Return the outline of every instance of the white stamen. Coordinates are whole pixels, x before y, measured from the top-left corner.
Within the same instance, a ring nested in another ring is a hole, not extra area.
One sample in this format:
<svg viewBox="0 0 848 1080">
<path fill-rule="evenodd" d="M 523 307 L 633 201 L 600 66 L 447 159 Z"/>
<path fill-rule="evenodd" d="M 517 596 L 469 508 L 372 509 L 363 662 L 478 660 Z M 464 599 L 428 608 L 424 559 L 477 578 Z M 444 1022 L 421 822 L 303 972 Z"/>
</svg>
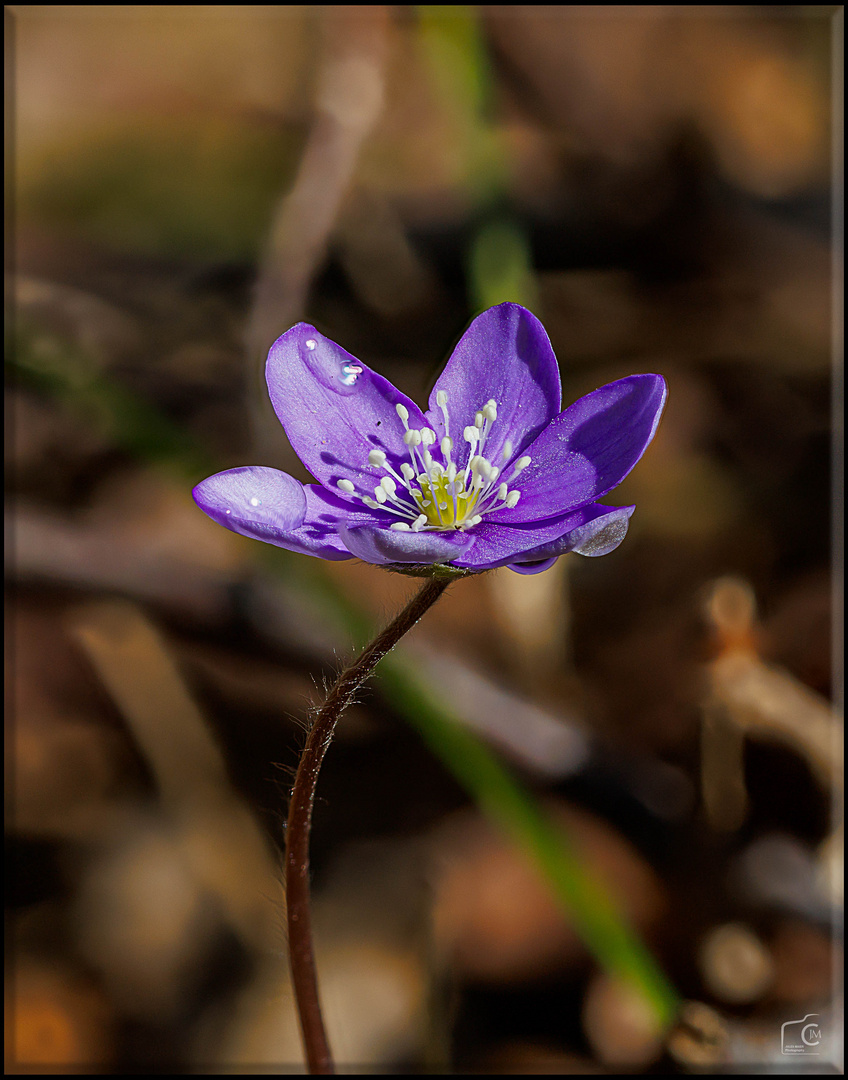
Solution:
<svg viewBox="0 0 848 1080">
<path fill-rule="evenodd" d="M 474 468 L 487 482 L 492 478 L 493 469 L 489 462 L 483 457 L 479 455 L 474 459 L 475 463 Z"/>
<path fill-rule="evenodd" d="M 394 481 L 404 487 L 408 487 L 403 478 L 397 473 L 391 465 L 386 462 L 383 466 L 384 470 L 392 477 Z"/>
<path fill-rule="evenodd" d="M 437 479 L 441 472 L 440 466 L 437 473 L 434 477 L 433 460 L 429 451 L 424 451 L 422 456 L 427 473 L 426 478 L 428 482 L 431 496 L 435 507 L 440 526 L 444 525 L 441 516 L 440 509 L 446 509 L 446 503 L 443 507 L 438 501 L 436 490 Z"/>
<path fill-rule="evenodd" d="M 467 462 L 463 467 L 452 459 L 455 443 L 449 432 L 448 393 L 440 389 L 435 395 L 435 402 L 445 416 L 442 437 L 434 427 L 409 428 L 410 410 L 400 402 L 394 406 L 404 428 L 403 438 L 410 459 L 393 467 L 383 449 L 374 449 L 368 452 L 368 464 L 385 472 L 374 492 L 374 498 L 359 495 L 354 483 L 346 478 L 336 482 L 340 491 L 361 499 L 365 506 L 397 518 L 389 527 L 398 532 L 464 530 L 478 525 L 491 510 L 517 505 L 521 493 L 509 490 L 508 478 L 498 484 L 500 469 L 485 449 L 493 425 L 498 419 L 497 401 L 490 399 L 475 413 L 473 423 L 462 429 L 464 440 L 468 446 Z M 504 439 L 498 459 L 504 465 L 511 460 L 514 449 L 511 439 Z M 531 463 L 529 454 L 513 464 L 513 478 Z M 438 447 L 440 460 L 434 460 L 430 447 Z"/>
<path fill-rule="evenodd" d="M 441 390 L 438 391 L 436 396 L 437 404 L 443 413 L 445 436 L 450 437 L 450 431 L 449 414 L 447 406 L 447 395 L 445 391 Z"/>
<path fill-rule="evenodd" d="M 381 504 L 374 502 L 373 509 L 378 509 L 385 513 L 388 513 L 405 520 L 409 519 L 412 508 L 405 504 L 394 500 L 394 504 L 390 503 Z"/>
</svg>

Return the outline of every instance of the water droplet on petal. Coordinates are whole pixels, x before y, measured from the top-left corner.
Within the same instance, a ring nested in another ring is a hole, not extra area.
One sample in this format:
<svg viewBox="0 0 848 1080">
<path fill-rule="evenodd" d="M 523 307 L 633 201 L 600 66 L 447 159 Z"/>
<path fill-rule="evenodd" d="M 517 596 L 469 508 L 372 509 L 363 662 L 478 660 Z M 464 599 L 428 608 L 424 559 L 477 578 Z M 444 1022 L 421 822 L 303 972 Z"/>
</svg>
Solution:
<svg viewBox="0 0 848 1080">
<path fill-rule="evenodd" d="M 348 395 L 355 392 L 365 369 L 355 358 L 330 341 L 310 338 L 303 343 L 302 359 L 313 376 L 326 388 L 342 395 Z"/>
<path fill-rule="evenodd" d="M 257 507 L 261 505 L 261 500 L 255 496 L 250 498 L 250 506 Z"/>
<path fill-rule="evenodd" d="M 224 513 L 228 515 L 232 513 L 231 509 L 226 509 Z"/>
<path fill-rule="evenodd" d="M 344 385 L 351 386 L 355 383 L 359 375 L 362 371 L 362 366 L 353 364 L 345 364 L 342 368 L 342 373 L 341 378 Z"/>
</svg>

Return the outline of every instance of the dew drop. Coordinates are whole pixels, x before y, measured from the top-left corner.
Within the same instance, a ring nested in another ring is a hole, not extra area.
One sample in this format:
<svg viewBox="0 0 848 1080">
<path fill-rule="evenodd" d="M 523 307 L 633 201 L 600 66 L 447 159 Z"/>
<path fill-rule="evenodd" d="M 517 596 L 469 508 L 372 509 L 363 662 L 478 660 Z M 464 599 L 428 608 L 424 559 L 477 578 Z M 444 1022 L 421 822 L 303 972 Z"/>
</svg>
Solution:
<svg viewBox="0 0 848 1080">
<path fill-rule="evenodd" d="M 230 510 L 232 509 L 226 509 L 225 512 L 226 515 L 230 515 L 232 511 Z"/>
<path fill-rule="evenodd" d="M 250 498 L 250 505 L 256 507 L 261 506 L 261 500 L 255 496 Z"/>
<path fill-rule="evenodd" d="M 341 370 L 341 381 L 346 386 L 353 386 L 362 371 L 362 366 L 348 363 L 343 366 Z"/>
<path fill-rule="evenodd" d="M 345 395 L 356 393 L 359 388 L 359 383 L 365 369 L 356 359 L 330 341 L 310 337 L 303 343 L 302 358 L 306 367 L 321 385 L 336 394 Z"/>
</svg>

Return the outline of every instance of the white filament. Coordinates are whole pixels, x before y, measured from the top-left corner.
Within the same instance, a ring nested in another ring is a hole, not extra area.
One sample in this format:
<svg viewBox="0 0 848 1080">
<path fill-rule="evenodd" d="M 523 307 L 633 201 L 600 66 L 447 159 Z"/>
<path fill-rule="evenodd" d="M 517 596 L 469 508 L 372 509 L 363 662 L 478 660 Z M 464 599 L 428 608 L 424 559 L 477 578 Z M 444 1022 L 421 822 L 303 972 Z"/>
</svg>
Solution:
<svg viewBox="0 0 848 1080">
<path fill-rule="evenodd" d="M 465 465 L 453 460 L 455 444 L 451 436 L 447 391 L 438 390 L 435 401 L 444 419 L 444 435 L 440 438 L 430 425 L 418 429 L 409 427 L 409 409 L 399 402 L 394 407 L 404 429 L 403 440 L 410 459 L 392 467 L 384 450 L 374 449 L 368 453 L 368 464 L 385 472 L 371 494 L 358 493 L 355 483 L 345 478 L 337 481 L 337 487 L 347 495 L 356 495 L 366 506 L 400 518 L 389 526 L 396 532 L 443 531 L 449 529 L 465 530 L 479 524 L 490 511 L 504 508 L 513 509 L 519 501 L 520 491 L 508 486 L 532 461 L 526 454 L 513 463 L 509 481 L 498 480 L 502 471 L 484 451 L 492 427 L 498 418 L 497 402 L 490 398 L 475 414 L 472 423 L 461 429 L 468 448 Z M 507 438 L 502 445 L 500 460 L 504 469 L 510 465 L 514 443 Z M 452 507 L 452 516 L 442 517 Z M 467 509 L 460 511 L 460 499 Z"/>
</svg>

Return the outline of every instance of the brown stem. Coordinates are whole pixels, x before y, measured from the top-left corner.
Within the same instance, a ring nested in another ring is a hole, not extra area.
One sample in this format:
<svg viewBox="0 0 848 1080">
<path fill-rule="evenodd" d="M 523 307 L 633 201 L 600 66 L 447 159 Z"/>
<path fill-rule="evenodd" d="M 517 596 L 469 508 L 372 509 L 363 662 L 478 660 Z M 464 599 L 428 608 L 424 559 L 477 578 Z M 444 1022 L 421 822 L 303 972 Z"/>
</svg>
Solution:
<svg viewBox="0 0 848 1080">
<path fill-rule="evenodd" d="M 295 996 L 308 1068 L 311 1074 L 331 1074 L 335 1071 L 325 1031 L 319 1000 L 311 924 L 309 874 L 309 844 L 312 812 L 318 775 L 337 722 L 358 688 L 369 676 L 377 664 L 417 622 L 447 588 L 450 578 L 431 578 L 394 620 L 337 679 L 312 726 L 297 769 L 291 798 L 286 832 L 285 877 L 290 962 Z"/>
</svg>

